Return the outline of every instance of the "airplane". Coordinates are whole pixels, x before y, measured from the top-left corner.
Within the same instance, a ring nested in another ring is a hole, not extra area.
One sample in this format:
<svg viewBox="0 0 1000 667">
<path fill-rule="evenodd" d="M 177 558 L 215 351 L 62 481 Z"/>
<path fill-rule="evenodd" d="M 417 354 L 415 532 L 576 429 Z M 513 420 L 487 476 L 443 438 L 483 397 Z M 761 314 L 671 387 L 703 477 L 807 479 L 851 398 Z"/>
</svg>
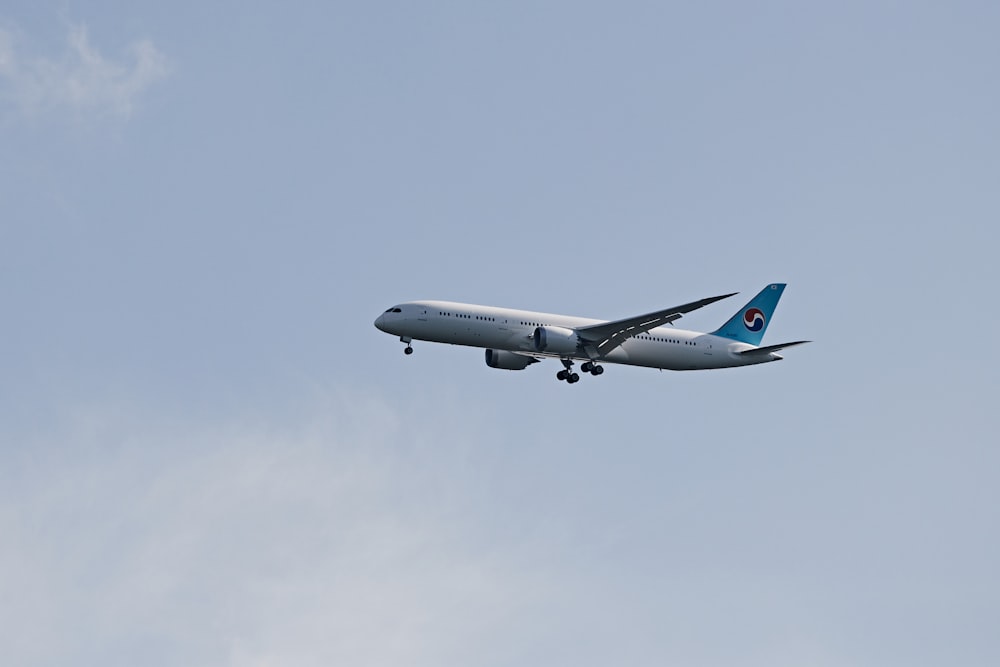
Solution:
<svg viewBox="0 0 1000 667">
<path fill-rule="evenodd" d="M 650 367 L 662 370 L 698 370 L 745 366 L 781 360 L 780 350 L 809 342 L 804 340 L 765 346 L 759 345 L 786 284 L 774 283 L 767 286 L 714 332 L 706 333 L 673 328 L 673 323 L 685 314 L 737 294 L 733 293 L 711 297 L 633 317 L 610 321 L 445 301 L 410 301 L 389 308 L 374 321 L 375 328 L 395 336 L 406 345 L 405 354 L 413 354 L 412 341 L 416 340 L 484 348 L 486 365 L 494 369 L 521 370 L 546 358 L 558 359 L 564 368 L 557 373 L 557 379 L 574 385 L 581 378 L 573 369 L 574 362 L 581 361 L 580 370 L 595 376 L 603 374 L 605 363 Z"/>
</svg>

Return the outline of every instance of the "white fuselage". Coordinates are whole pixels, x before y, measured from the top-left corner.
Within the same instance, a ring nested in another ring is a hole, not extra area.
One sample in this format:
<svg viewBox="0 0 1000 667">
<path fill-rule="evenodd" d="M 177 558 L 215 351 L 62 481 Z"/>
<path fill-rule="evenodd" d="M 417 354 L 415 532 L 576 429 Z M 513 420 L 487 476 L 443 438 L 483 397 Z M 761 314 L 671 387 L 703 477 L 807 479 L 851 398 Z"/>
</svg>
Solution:
<svg viewBox="0 0 1000 667">
<path fill-rule="evenodd" d="M 783 359 L 780 355 L 772 352 L 741 356 L 743 351 L 756 349 L 753 345 L 710 334 L 663 326 L 629 339 L 605 355 L 595 358 L 588 357 L 582 350 L 572 354 L 552 354 L 536 351 L 532 338 L 536 328 L 545 326 L 572 329 L 602 323 L 595 319 L 443 301 L 415 301 L 397 305 L 377 318 L 374 326 L 385 332 L 399 336 L 405 341 L 419 340 L 514 352 L 534 357 L 549 357 L 598 361 L 671 370 L 697 370 L 751 365 Z"/>
</svg>

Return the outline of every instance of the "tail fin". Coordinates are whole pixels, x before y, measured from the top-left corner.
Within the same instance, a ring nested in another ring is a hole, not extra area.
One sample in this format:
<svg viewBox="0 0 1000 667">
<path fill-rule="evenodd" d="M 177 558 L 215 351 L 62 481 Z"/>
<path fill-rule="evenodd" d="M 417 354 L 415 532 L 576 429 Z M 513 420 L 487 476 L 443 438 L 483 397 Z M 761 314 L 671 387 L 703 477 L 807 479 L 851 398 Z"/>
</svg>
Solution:
<svg viewBox="0 0 1000 667">
<path fill-rule="evenodd" d="M 782 283 L 775 283 L 767 286 L 729 320 L 713 334 L 719 336 L 754 345 L 759 345 L 776 306 L 786 285 Z"/>
</svg>

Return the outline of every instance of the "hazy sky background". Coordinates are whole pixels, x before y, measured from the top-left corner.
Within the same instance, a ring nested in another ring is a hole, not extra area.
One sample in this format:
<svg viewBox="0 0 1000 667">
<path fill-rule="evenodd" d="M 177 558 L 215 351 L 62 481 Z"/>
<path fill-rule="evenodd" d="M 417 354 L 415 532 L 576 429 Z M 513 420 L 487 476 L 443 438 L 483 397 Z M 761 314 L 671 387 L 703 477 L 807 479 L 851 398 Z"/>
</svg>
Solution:
<svg viewBox="0 0 1000 667">
<path fill-rule="evenodd" d="M 696 665 L 995 665 L 1000 663 L 1000 506 L 997 401 L 1000 178 L 1000 5 L 982 2 L 936 3 L 257 3 L 67 2 L 7 2 L 0 13 L 0 662 L 11 665 Z M 692 374 L 617 367 L 568 387 L 548 362 L 517 373 L 488 369 L 479 350 L 418 343 L 412 358 L 371 322 L 394 302 L 431 297 L 613 319 L 737 289 L 743 294 L 685 317 L 683 327 L 714 330 L 766 282 L 789 283 L 764 343 L 812 338 L 778 364 Z"/>
</svg>

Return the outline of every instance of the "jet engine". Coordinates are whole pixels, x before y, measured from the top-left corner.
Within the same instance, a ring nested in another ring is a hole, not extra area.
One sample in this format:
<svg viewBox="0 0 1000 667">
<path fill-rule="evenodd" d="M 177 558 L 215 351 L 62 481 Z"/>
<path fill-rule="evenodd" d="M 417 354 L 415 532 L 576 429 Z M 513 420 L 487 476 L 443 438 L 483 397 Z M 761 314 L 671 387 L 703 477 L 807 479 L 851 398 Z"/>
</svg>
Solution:
<svg viewBox="0 0 1000 667">
<path fill-rule="evenodd" d="M 545 352 L 550 354 L 571 355 L 577 353 L 579 342 L 578 334 L 573 330 L 568 328 L 552 326 L 540 326 L 535 329 L 532 337 L 534 348 L 537 352 Z"/>
<path fill-rule="evenodd" d="M 507 351 L 491 349 L 486 349 L 485 354 L 486 364 L 492 368 L 508 370 L 522 370 L 532 363 L 536 363 L 538 360 L 532 357 Z"/>
</svg>

